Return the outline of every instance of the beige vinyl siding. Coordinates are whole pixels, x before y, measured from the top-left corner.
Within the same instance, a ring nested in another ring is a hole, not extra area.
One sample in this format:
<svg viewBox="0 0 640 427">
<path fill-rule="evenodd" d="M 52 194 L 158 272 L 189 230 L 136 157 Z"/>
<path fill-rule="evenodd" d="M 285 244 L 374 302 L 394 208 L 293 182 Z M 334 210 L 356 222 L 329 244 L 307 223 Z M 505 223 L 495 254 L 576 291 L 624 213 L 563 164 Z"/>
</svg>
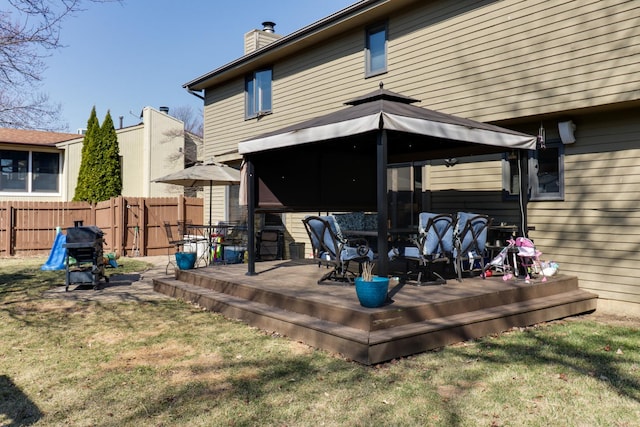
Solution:
<svg viewBox="0 0 640 427">
<path fill-rule="evenodd" d="M 120 153 L 123 160 L 122 169 L 122 196 L 140 196 L 142 193 L 142 184 L 144 181 L 143 168 L 140 166 L 146 161 L 143 157 L 143 125 L 122 129 L 117 134 Z"/>
<path fill-rule="evenodd" d="M 65 201 L 69 201 L 73 200 L 81 163 L 83 142 L 83 138 L 68 144 L 65 148 L 65 163 L 64 167 L 65 171 L 64 173 L 65 177 L 63 185 L 66 185 L 66 195 L 64 195 Z"/>
<path fill-rule="evenodd" d="M 204 134 L 204 161 L 214 160 L 221 161 L 226 160 L 225 156 L 229 156 L 233 159 L 238 159 L 237 150 L 238 142 L 244 138 L 248 131 L 244 129 L 249 123 L 244 121 L 244 79 L 238 79 L 222 87 L 217 88 L 215 92 L 207 92 L 204 110 L 204 124 L 203 128 Z"/>
<path fill-rule="evenodd" d="M 448 16 L 451 2 L 434 2 L 400 16 L 390 22 L 389 73 L 385 80 L 396 88 L 396 82 L 403 87 L 399 91 L 417 96 L 430 108 L 484 121 L 490 121 L 575 108 L 639 98 L 637 69 L 640 50 L 640 31 L 637 24 L 640 13 L 640 2 L 591 1 L 587 2 L 501 1 L 455 16 Z"/>
<path fill-rule="evenodd" d="M 364 28 L 355 29 L 273 65 L 273 114 L 258 119 L 244 120 L 244 80 L 240 78 L 215 89 L 215 96 L 208 90 L 205 110 L 205 136 L 208 156 L 224 154 L 234 159 L 238 141 L 345 107 L 342 102 L 377 88 L 378 82 L 383 81 L 388 89 L 420 99 L 422 106 L 482 121 L 494 121 L 640 98 L 638 64 L 640 60 L 640 3 L 612 1 L 550 2 L 549 1 L 503 1 L 477 7 L 474 2 L 417 2 L 414 9 L 389 17 L 389 72 L 371 79 L 364 79 Z"/>
<path fill-rule="evenodd" d="M 572 274 L 579 276 L 581 287 L 595 291 L 603 299 L 640 303 L 640 289 L 637 278 L 637 268 L 640 263 L 640 207 L 638 200 L 640 184 L 640 123 L 637 119 L 640 115 L 640 109 L 632 108 L 626 112 L 592 114 L 579 118 L 579 138 L 575 145 L 565 145 L 565 200 L 561 202 L 531 202 L 529 206 L 529 222 L 536 225 L 536 231 L 531 233 L 538 247 L 543 251 L 545 259 L 552 259 L 559 262 L 563 273 Z"/>
<path fill-rule="evenodd" d="M 217 157 L 231 153 L 237 153 L 237 145 L 239 141 L 345 107 L 343 103 L 367 91 L 377 90 L 377 82 L 361 81 L 364 71 L 363 47 L 364 37 L 362 32 L 358 31 L 348 36 L 347 40 L 341 39 L 310 50 L 298 57 L 273 65 L 273 113 L 258 119 L 244 120 L 244 79 L 237 79 L 222 87 L 216 88 L 215 97 L 208 92 L 205 104 L 205 126 L 206 154 Z M 228 158 L 240 158 L 232 155 Z M 323 62 L 327 57 L 329 62 Z"/>
</svg>

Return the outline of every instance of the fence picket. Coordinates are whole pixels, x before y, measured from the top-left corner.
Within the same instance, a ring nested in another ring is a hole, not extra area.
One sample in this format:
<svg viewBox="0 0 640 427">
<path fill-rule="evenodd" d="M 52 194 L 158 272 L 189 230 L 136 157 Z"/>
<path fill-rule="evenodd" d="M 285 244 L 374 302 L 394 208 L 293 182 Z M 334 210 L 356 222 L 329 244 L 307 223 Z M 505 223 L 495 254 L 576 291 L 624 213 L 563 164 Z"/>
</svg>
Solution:
<svg viewBox="0 0 640 427">
<path fill-rule="evenodd" d="M 63 232 L 77 221 L 81 221 L 85 225 L 96 225 L 105 232 L 105 252 L 115 252 L 123 256 L 130 255 L 136 244 L 139 255 L 164 255 L 169 245 L 162 226 L 163 221 L 167 220 L 176 225 L 178 220 L 189 219 L 195 224 L 203 221 L 203 200 L 184 196 L 160 198 L 148 198 L 119 196 L 93 205 L 87 202 L 58 202 L 0 201 L 0 256 L 47 254 L 52 247 L 55 237 L 56 227 L 60 227 Z"/>
</svg>

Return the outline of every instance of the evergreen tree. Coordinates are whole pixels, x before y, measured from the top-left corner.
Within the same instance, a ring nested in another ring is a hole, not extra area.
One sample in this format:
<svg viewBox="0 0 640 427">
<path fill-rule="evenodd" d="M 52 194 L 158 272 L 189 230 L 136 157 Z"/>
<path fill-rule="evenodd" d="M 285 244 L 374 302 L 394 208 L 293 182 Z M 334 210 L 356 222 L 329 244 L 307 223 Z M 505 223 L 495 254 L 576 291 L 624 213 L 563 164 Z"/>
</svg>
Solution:
<svg viewBox="0 0 640 427">
<path fill-rule="evenodd" d="M 73 200 L 76 201 L 83 201 L 96 202 L 94 191 L 95 185 L 95 166 L 99 161 L 97 157 L 97 145 L 100 132 L 100 128 L 94 105 L 87 123 L 87 129 L 83 139 L 82 158 Z"/>
<path fill-rule="evenodd" d="M 122 190 L 121 167 L 117 135 L 110 112 L 108 110 L 100 131 L 100 150 L 102 159 L 101 164 L 99 200 L 107 200 L 112 197 L 119 196 Z"/>
</svg>

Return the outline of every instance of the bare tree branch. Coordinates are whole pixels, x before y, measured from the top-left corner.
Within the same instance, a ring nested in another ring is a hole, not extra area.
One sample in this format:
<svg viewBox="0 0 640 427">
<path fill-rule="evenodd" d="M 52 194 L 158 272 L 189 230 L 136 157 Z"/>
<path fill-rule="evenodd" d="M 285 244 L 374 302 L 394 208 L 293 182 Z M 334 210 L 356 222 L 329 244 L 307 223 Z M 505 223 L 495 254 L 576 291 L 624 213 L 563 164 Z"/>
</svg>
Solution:
<svg viewBox="0 0 640 427">
<path fill-rule="evenodd" d="M 60 36 L 63 20 L 84 10 L 82 5 L 91 2 L 95 3 L 114 2 L 120 0 L 7 0 L 8 7 L 0 12 L 0 125 L 13 127 L 51 129 L 60 118 L 60 107 L 49 103 L 48 97 L 37 93 L 46 67 L 45 59 L 52 53 L 49 52 L 65 47 L 61 44 Z"/>
</svg>

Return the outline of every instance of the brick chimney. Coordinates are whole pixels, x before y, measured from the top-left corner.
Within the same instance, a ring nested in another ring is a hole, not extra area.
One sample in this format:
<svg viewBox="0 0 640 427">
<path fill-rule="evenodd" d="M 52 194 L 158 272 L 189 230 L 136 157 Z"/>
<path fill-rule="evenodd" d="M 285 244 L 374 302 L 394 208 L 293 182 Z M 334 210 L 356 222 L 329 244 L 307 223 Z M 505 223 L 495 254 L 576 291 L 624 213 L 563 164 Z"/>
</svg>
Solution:
<svg viewBox="0 0 640 427">
<path fill-rule="evenodd" d="M 266 21 L 262 23 L 263 28 L 250 31 L 245 34 L 244 41 L 244 53 L 247 54 L 259 49 L 282 37 L 282 36 L 275 33 L 274 28 L 276 24 L 274 22 Z"/>
</svg>

